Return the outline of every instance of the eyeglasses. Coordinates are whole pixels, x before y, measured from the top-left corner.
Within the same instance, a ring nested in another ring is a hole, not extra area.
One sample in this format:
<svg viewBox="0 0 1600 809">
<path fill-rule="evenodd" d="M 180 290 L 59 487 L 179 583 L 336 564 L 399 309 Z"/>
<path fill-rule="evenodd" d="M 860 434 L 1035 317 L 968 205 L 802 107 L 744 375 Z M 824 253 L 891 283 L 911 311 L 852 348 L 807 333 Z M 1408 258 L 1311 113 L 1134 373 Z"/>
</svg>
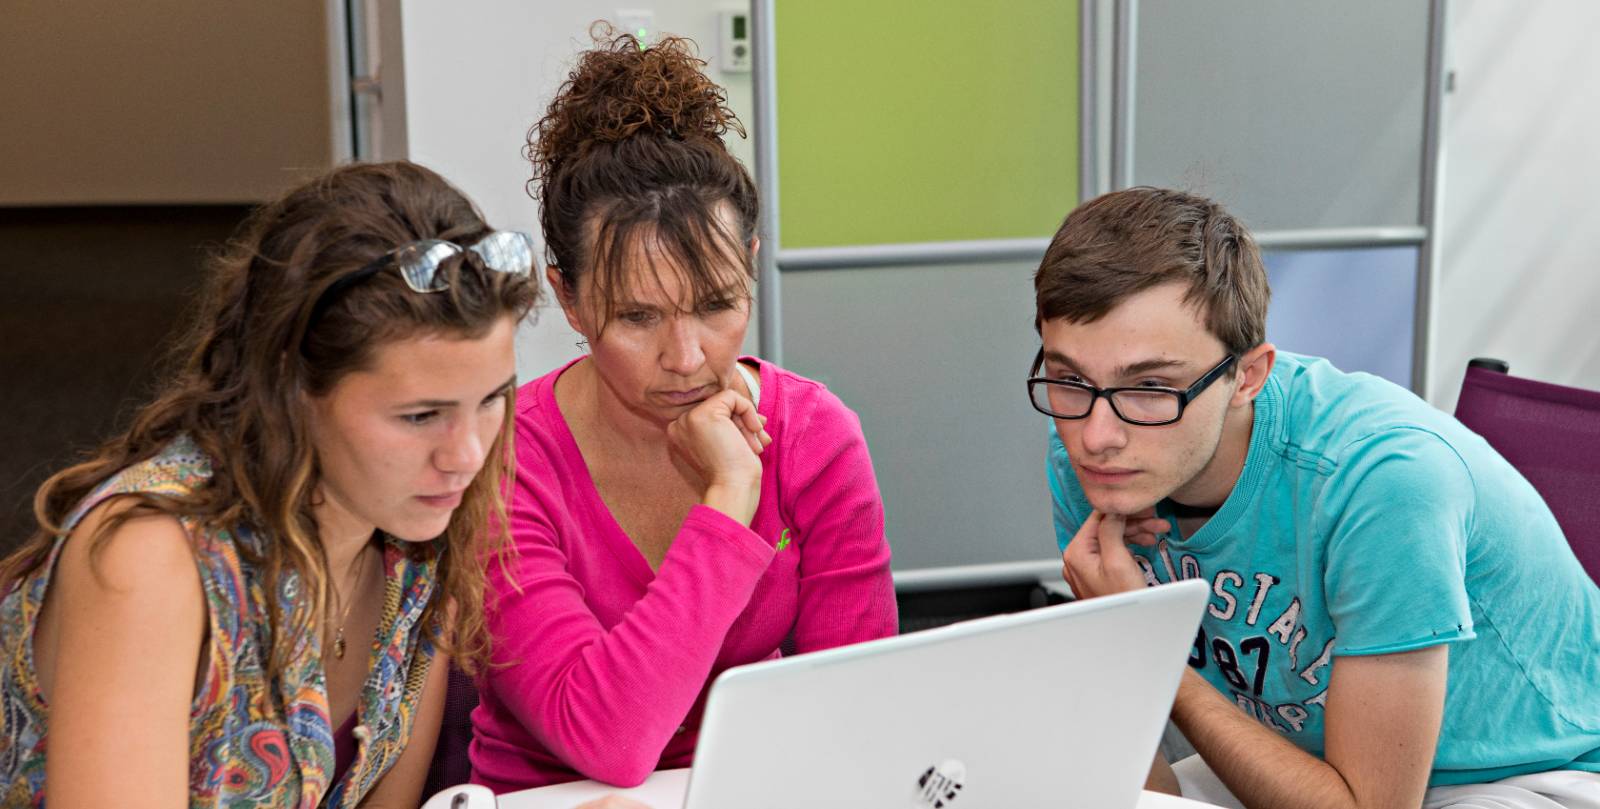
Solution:
<svg viewBox="0 0 1600 809">
<path fill-rule="evenodd" d="M 517 231 L 494 231 L 470 245 L 464 247 L 453 242 L 437 239 L 424 239 L 392 250 L 362 267 L 336 280 L 325 289 L 314 305 L 306 327 L 308 331 L 343 293 L 391 265 L 396 266 L 408 287 L 417 293 L 433 293 L 449 289 L 450 281 L 446 274 L 439 271 L 445 262 L 468 251 L 478 256 L 486 269 L 514 275 L 526 275 L 531 273 L 534 254 L 534 241 L 530 234 Z"/>
<path fill-rule="evenodd" d="M 1034 361 L 1027 383 L 1031 405 L 1038 411 L 1055 418 L 1071 420 L 1086 418 L 1090 413 L 1096 400 L 1105 397 L 1116 416 L 1125 422 L 1141 426 L 1158 426 L 1178 422 L 1188 404 L 1230 368 L 1237 358 L 1230 354 L 1186 389 L 1147 386 L 1100 388 L 1081 382 L 1045 378 L 1038 375 L 1042 366 L 1045 351 L 1041 348 Z"/>
</svg>

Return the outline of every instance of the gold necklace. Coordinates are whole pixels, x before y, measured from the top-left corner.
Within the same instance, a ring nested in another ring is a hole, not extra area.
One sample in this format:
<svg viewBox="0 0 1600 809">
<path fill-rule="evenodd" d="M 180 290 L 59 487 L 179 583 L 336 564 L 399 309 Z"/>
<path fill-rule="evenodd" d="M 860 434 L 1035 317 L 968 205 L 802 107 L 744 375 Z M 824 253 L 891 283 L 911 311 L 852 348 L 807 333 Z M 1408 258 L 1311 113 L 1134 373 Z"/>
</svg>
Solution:
<svg viewBox="0 0 1600 809">
<path fill-rule="evenodd" d="M 335 636 L 333 642 L 333 650 L 336 658 L 342 660 L 345 654 L 347 646 L 344 628 L 356 599 L 350 598 L 347 603 L 342 604 L 342 614 L 336 628 Z M 359 592 L 360 585 L 365 581 L 365 567 L 358 569 L 356 584 L 352 586 L 352 591 Z M 364 561 L 364 557 L 368 546 L 363 548 L 357 558 L 358 562 Z M 335 596 L 339 595 L 336 589 Z M 339 601 L 345 601 L 341 597 Z"/>
</svg>

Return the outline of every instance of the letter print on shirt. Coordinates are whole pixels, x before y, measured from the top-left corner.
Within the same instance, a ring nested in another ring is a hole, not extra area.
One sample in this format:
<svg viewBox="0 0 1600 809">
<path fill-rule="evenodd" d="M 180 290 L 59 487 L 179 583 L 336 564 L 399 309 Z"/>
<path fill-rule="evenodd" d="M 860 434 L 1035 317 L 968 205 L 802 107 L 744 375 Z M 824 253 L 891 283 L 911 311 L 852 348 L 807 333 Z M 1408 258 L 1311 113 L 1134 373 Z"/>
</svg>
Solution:
<svg viewBox="0 0 1600 809">
<path fill-rule="evenodd" d="M 1187 552 L 1177 556 L 1166 538 L 1151 549 L 1135 548 L 1135 559 L 1151 584 L 1168 582 L 1175 578 L 1208 580 L 1212 594 L 1189 657 L 1189 665 L 1259 722 L 1287 736 L 1314 733 L 1314 746 L 1320 747 L 1323 708 L 1335 641 L 1327 629 L 1302 625 L 1305 607 L 1302 598 L 1284 578 L 1274 571 L 1221 569 L 1207 573 L 1202 560 Z"/>
</svg>

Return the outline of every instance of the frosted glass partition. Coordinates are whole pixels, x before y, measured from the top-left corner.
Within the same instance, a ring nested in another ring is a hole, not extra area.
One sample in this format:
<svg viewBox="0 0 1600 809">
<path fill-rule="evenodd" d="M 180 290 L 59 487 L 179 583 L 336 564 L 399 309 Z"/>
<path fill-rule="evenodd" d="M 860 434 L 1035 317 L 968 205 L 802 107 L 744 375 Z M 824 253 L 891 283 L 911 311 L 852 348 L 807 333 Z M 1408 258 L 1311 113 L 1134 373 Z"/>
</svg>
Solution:
<svg viewBox="0 0 1600 809">
<path fill-rule="evenodd" d="M 1419 224 L 1429 4 L 1370 0 L 1260 2 L 1256 0 L 1140 0 L 1137 5 L 1132 170 L 1134 183 L 1183 188 L 1218 198 L 1259 231 Z"/>
<path fill-rule="evenodd" d="M 1326 357 L 1342 370 L 1370 372 L 1409 389 L 1412 373 L 1418 249 L 1412 247 L 1269 252 L 1265 256 L 1272 292 L 1266 335 L 1279 349 Z"/>
<path fill-rule="evenodd" d="M 895 570 L 1049 559 L 1056 554 L 1043 466 L 1048 422 L 1026 404 L 1023 381 L 1035 346 L 1031 278 L 1036 262 L 841 269 L 785 273 L 783 295 L 786 366 L 824 383 L 860 415 L 885 501 Z M 1417 249 L 1387 248 L 1273 252 L 1265 255 L 1273 292 L 1267 336 L 1282 349 L 1327 357 L 1343 369 L 1369 372 L 1409 385 Z"/>
<path fill-rule="evenodd" d="M 782 299 L 786 366 L 823 382 L 860 415 L 884 496 L 895 570 L 1049 559 L 1057 554 L 1050 523 L 1050 505 L 1043 471 L 1047 421 L 1027 405 L 1024 380 L 1035 346 L 1031 277 L 1037 263 L 841 269 L 785 273 Z"/>
</svg>

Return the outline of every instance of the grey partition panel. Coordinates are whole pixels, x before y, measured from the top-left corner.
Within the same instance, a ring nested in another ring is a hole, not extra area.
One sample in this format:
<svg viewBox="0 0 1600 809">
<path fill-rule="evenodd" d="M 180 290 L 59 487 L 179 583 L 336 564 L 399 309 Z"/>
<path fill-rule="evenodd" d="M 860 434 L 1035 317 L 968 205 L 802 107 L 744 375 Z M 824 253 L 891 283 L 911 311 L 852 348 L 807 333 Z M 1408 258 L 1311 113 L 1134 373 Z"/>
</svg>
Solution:
<svg viewBox="0 0 1600 809">
<path fill-rule="evenodd" d="M 1044 468 L 1048 422 L 1027 405 L 1024 379 L 1038 342 L 1032 328 L 1033 311 L 1031 278 L 1036 262 L 995 264 L 824 270 L 784 273 L 782 299 L 786 364 L 791 370 L 822 381 L 860 415 L 884 497 L 895 570 L 1047 559 L 1056 554 Z"/>
<path fill-rule="evenodd" d="M 1257 0 L 1140 0 L 1137 5 L 1132 177 L 1136 183 L 1183 188 L 1217 198 L 1258 230 L 1419 225 L 1429 4 L 1367 0 L 1261 2 Z"/>
<path fill-rule="evenodd" d="M 1417 246 L 1269 252 L 1264 255 L 1272 291 L 1266 335 L 1279 349 L 1325 357 L 1344 371 L 1363 371 L 1382 376 L 1405 388 L 1411 386 L 1418 254 Z"/>
</svg>

